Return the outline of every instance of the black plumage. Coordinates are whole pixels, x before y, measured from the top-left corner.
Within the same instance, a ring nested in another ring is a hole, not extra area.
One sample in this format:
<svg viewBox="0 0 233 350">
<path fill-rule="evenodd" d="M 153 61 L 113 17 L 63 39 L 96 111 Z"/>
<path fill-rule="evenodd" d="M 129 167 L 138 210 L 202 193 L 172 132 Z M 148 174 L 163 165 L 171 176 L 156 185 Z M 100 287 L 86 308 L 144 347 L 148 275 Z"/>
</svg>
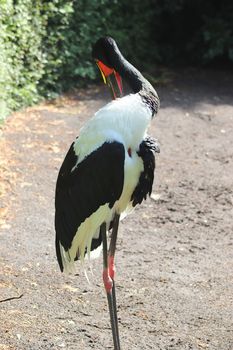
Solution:
<svg viewBox="0 0 233 350">
<path fill-rule="evenodd" d="M 125 152 L 122 143 L 116 142 L 106 142 L 100 147 L 90 154 L 76 166 L 78 159 L 76 155 L 72 144 L 66 156 L 62 165 L 57 179 L 55 205 L 56 210 L 55 217 L 56 239 L 56 248 L 57 258 L 62 272 L 63 268 L 59 244 L 59 241 L 66 251 L 71 247 L 72 241 L 80 225 L 93 213 L 101 206 L 107 203 L 111 209 L 115 202 L 119 199 L 123 189 L 124 179 L 124 168 Z M 93 242 L 92 249 L 96 248 L 97 241 Z"/>
<path fill-rule="evenodd" d="M 138 156 L 142 158 L 143 162 L 144 169 L 140 175 L 139 181 L 131 197 L 133 207 L 141 203 L 143 199 L 146 199 L 147 195 L 151 195 L 154 177 L 155 163 L 155 152 L 159 153 L 160 149 L 158 144 L 154 138 L 147 136 L 141 143 L 137 152 Z"/>
</svg>

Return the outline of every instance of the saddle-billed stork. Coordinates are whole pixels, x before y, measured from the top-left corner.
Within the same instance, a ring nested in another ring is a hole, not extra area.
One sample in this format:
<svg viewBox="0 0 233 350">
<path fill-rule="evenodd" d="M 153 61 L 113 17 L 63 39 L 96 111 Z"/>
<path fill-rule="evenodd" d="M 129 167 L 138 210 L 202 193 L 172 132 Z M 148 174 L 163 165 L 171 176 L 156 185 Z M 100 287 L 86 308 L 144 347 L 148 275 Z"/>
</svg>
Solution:
<svg viewBox="0 0 233 350">
<path fill-rule="evenodd" d="M 108 300 L 114 345 L 114 349 L 119 350 L 120 346 L 118 327 L 114 278 L 115 267 L 114 260 L 119 220 L 144 199 L 151 194 L 154 176 L 155 162 L 155 152 L 159 152 L 159 147 L 155 140 L 147 135 L 147 130 L 153 117 L 157 113 L 159 106 L 159 98 L 151 84 L 144 78 L 140 72 L 123 57 L 115 41 L 110 37 L 105 37 L 98 40 L 93 47 L 92 53 L 105 81 L 107 80 L 112 89 L 114 98 L 119 95 L 116 91 L 117 85 L 122 96 L 122 80 L 126 82 L 133 93 L 114 100 L 96 112 L 93 116 L 80 131 L 79 135 L 72 144 L 66 156 L 59 172 L 56 188 L 55 208 L 56 250 L 57 258 L 61 271 L 65 270 L 69 271 L 77 259 L 84 260 L 85 255 L 90 257 L 93 251 L 102 246 L 103 250 L 103 278 Z M 107 249 L 107 233 L 111 230 L 111 241 Z M 112 85 L 112 77 L 116 77 L 116 85 Z"/>
</svg>

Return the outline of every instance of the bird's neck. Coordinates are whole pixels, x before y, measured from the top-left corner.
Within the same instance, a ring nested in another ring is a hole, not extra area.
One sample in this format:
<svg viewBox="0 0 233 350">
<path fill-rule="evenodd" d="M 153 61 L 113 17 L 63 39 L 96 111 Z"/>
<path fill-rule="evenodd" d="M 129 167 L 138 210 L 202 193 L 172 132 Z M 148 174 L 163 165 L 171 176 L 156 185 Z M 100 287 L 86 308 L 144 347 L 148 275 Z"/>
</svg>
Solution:
<svg viewBox="0 0 233 350">
<path fill-rule="evenodd" d="M 122 56 L 120 56 L 118 61 L 117 64 L 117 70 L 123 79 L 124 80 L 125 80 L 134 94 L 138 93 L 141 97 L 143 101 L 150 109 L 152 113 L 152 117 L 156 114 L 159 108 L 159 99 L 157 93 L 153 87 L 149 82 L 148 80 L 144 78 L 142 74 L 131 64 Z"/>
</svg>

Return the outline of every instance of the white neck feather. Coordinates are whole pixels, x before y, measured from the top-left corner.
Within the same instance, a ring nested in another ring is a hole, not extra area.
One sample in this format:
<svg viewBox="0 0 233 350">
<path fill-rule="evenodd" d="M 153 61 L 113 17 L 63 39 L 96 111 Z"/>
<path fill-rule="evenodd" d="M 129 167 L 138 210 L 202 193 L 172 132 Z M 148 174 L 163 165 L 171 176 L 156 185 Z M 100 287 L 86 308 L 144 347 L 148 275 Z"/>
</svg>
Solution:
<svg viewBox="0 0 233 350">
<path fill-rule="evenodd" d="M 78 160 L 79 164 L 86 156 L 99 147 L 105 142 L 117 141 L 123 143 L 127 151 L 129 147 L 133 150 L 138 150 L 139 146 L 145 135 L 151 120 L 151 111 L 142 101 L 141 97 L 137 94 L 131 94 L 119 99 L 112 101 L 95 113 L 95 114 L 80 131 L 80 134 L 74 145 L 74 150 L 79 159 Z"/>
</svg>

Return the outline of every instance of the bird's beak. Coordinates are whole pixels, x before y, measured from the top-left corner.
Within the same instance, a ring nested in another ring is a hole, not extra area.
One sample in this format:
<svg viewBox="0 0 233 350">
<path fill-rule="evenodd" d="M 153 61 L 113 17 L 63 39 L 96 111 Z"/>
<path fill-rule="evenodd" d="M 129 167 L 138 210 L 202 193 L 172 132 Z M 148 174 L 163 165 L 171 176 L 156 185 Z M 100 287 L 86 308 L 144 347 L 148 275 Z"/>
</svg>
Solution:
<svg viewBox="0 0 233 350">
<path fill-rule="evenodd" d="M 123 89 L 122 80 L 120 74 L 117 72 L 112 68 L 110 68 L 104 64 L 100 61 L 96 61 L 98 67 L 101 73 L 104 83 L 109 85 L 108 86 L 110 87 L 113 97 L 113 99 L 124 96 L 123 95 Z"/>
</svg>

